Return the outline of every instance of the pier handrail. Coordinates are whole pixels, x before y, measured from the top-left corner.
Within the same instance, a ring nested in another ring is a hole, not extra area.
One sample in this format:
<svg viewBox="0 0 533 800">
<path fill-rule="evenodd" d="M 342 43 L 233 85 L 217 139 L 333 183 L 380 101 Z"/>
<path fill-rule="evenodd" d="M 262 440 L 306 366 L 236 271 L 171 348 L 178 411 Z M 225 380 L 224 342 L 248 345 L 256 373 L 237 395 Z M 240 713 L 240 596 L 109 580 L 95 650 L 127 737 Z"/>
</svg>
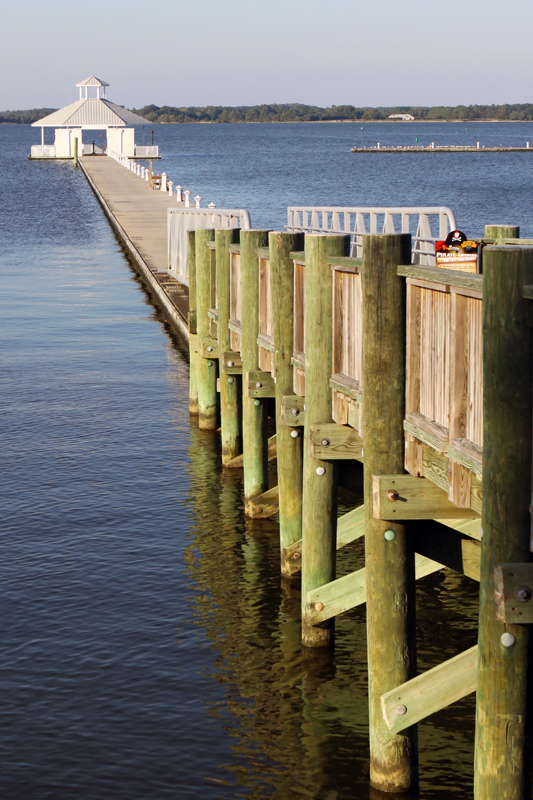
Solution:
<svg viewBox="0 0 533 800">
<path fill-rule="evenodd" d="M 453 211 L 448 207 L 443 206 L 427 207 L 341 207 L 319 206 L 310 207 L 290 206 L 288 212 L 287 230 L 295 232 L 340 233 L 349 233 L 351 237 L 351 257 L 362 258 L 362 238 L 364 234 L 387 233 L 411 233 L 413 245 L 412 250 L 412 263 L 430 266 L 435 266 L 434 243 L 437 239 L 445 239 L 448 233 L 457 227 Z M 432 230 L 432 221 L 434 229 L 438 222 L 438 236 Z"/>
<path fill-rule="evenodd" d="M 247 230 L 251 228 L 251 222 L 249 212 L 245 209 L 227 209 L 191 207 L 182 207 L 167 209 L 168 261 L 168 271 L 182 283 L 188 286 L 189 280 L 189 275 L 187 257 L 187 230 L 194 230 L 210 228 L 218 229 L 225 228 L 239 228 Z"/>
</svg>

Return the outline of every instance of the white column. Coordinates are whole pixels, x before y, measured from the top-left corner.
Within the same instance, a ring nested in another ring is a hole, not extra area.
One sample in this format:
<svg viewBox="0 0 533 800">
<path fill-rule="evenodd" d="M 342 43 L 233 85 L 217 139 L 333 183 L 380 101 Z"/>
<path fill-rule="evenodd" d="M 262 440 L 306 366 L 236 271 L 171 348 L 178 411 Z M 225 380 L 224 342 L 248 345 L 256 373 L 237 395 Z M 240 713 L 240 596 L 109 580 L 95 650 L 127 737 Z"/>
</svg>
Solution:
<svg viewBox="0 0 533 800">
<path fill-rule="evenodd" d="M 200 208 L 201 199 L 203 199 L 199 196 L 194 197 L 195 201 L 196 208 Z"/>
<path fill-rule="evenodd" d="M 191 194 L 190 190 L 186 190 L 184 193 L 185 197 L 185 207 L 190 207 L 190 194 Z"/>
</svg>

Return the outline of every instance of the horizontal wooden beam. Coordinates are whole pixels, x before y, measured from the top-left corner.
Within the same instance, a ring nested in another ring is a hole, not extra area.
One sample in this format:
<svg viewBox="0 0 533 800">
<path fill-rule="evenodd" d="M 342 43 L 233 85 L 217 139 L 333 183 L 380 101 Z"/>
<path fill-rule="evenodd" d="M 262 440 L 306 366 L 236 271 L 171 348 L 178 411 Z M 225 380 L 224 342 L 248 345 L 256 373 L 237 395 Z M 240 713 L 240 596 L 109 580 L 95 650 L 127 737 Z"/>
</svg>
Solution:
<svg viewBox="0 0 533 800">
<path fill-rule="evenodd" d="M 219 359 L 219 349 L 218 340 L 214 338 L 210 337 L 205 337 L 200 340 L 199 345 L 199 350 L 200 354 L 203 358 L 210 359 Z"/>
<path fill-rule="evenodd" d="M 189 311 L 187 316 L 188 322 L 188 328 L 189 334 L 197 334 L 197 316 L 196 311 Z"/>
<path fill-rule="evenodd" d="M 398 520 L 432 519 L 439 518 L 470 519 L 479 516 L 472 509 L 458 508 L 448 498 L 447 492 L 437 486 L 429 480 L 407 474 L 403 475 L 373 476 L 373 512 L 374 518 L 391 521 Z"/>
<path fill-rule="evenodd" d="M 277 451 L 276 436 L 275 434 L 268 439 L 268 461 L 274 460 L 277 456 Z M 224 466 L 227 468 L 243 468 L 243 454 L 240 454 L 233 459 Z"/>
<path fill-rule="evenodd" d="M 248 500 L 245 505 L 245 511 L 246 515 L 252 518 L 265 519 L 271 517 L 279 511 L 279 498 L 278 485 L 264 493 Z"/>
<path fill-rule="evenodd" d="M 415 551 L 479 582 L 480 577 L 481 543 L 433 520 L 429 521 L 412 522 L 411 529 L 414 534 L 414 543 Z"/>
<path fill-rule="evenodd" d="M 364 536 L 364 504 L 337 518 L 337 550 L 361 537 Z M 285 548 L 285 561 L 291 565 L 291 573 L 296 574 L 301 568 L 301 562 L 302 540 L 298 540 Z"/>
<path fill-rule="evenodd" d="M 477 690 L 478 648 L 476 644 L 470 649 L 384 694 L 381 699 L 383 717 L 389 730 L 394 733 L 398 733 L 425 718 Z"/>
<path fill-rule="evenodd" d="M 494 571 L 496 615 L 497 619 L 505 623 L 518 624 L 533 624 L 533 562 L 525 563 L 506 563 L 496 565 Z"/>
<path fill-rule="evenodd" d="M 361 461 L 363 457 L 363 440 L 355 430 L 349 426 L 332 423 L 318 423 L 310 425 L 310 457 L 325 460 L 341 460 L 352 459 Z"/>
<path fill-rule="evenodd" d="M 245 388 L 244 392 L 245 396 L 257 399 L 275 397 L 275 385 L 274 380 L 270 372 L 256 371 L 248 371 L 245 376 Z"/>
<path fill-rule="evenodd" d="M 363 568 L 307 593 L 305 620 L 306 624 L 315 625 L 337 615 L 366 602 L 366 570 Z M 443 565 L 416 553 L 415 558 L 415 574 L 417 580 L 444 568 Z"/>
<path fill-rule="evenodd" d="M 300 427 L 305 425 L 305 398 L 294 395 L 288 395 L 281 398 L 281 419 L 283 424 L 290 427 Z"/>
<path fill-rule="evenodd" d="M 223 368 L 226 375 L 242 374 L 242 358 L 239 352 L 233 351 L 225 351 L 223 354 Z"/>
</svg>

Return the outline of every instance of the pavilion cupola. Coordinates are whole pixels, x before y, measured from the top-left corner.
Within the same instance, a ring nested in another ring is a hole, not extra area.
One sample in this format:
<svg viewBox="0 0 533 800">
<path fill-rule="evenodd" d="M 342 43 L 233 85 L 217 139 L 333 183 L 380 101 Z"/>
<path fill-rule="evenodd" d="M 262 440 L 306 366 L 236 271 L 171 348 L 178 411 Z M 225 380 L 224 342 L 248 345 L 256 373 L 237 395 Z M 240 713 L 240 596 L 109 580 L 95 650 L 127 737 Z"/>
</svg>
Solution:
<svg viewBox="0 0 533 800">
<path fill-rule="evenodd" d="M 105 99 L 106 95 L 106 87 L 110 85 L 106 82 L 99 79 L 94 76 L 92 76 L 76 84 L 76 87 L 79 88 L 79 99 L 89 99 L 89 90 L 94 88 L 97 92 L 94 96 L 98 99 Z M 102 96 L 100 93 L 102 90 Z"/>
</svg>

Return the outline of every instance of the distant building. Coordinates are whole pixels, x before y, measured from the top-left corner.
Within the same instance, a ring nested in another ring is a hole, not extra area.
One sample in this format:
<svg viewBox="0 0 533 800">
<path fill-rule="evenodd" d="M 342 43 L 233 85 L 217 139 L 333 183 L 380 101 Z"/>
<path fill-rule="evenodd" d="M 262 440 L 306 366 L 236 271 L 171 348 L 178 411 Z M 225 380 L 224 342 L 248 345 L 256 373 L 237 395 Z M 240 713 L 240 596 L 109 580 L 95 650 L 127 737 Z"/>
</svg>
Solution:
<svg viewBox="0 0 533 800">
<path fill-rule="evenodd" d="M 404 121 L 414 121 L 415 117 L 410 114 L 393 114 L 388 117 L 390 119 L 396 119 Z"/>
<path fill-rule="evenodd" d="M 131 157 L 158 157 L 158 146 L 135 145 L 135 126 L 152 125 L 150 121 L 106 99 L 106 88 L 109 84 L 93 76 L 75 85 L 79 90 L 79 100 L 33 123 L 32 127 L 41 127 L 41 145 L 32 145 L 31 158 L 74 158 L 74 140 L 78 139 L 78 155 L 104 154 L 109 150 Z M 83 142 L 83 131 L 102 130 L 106 132 L 107 141 L 105 147 L 97 146 L 92 142 L 88 144 Z M 44 143 L 44 128 L 55 128 L 55 140 L 53 145 Z M 89 97 L 90 90 L 94 91 L 96 96 Z"/>
</svg>

